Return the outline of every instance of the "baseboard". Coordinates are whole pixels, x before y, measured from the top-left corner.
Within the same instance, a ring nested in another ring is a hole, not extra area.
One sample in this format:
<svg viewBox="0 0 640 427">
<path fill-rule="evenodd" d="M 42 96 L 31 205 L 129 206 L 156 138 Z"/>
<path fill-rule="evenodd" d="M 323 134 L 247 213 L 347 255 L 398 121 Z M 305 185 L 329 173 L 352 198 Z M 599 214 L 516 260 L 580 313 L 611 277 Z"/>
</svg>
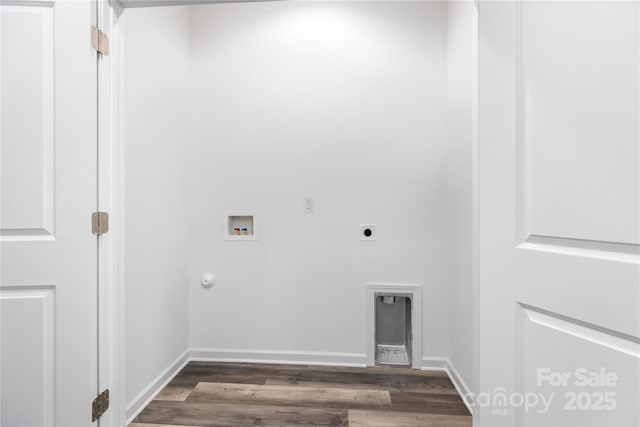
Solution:
<svg viewBox="0 0 640 427">
<path fill-rule="evenodd" d="M 429 370 L 446 371 L 454 386 L 471 414 L 473 414 L 473 407 L 472 394 L 471 390 L 448 357 L 422 357 L 422 370 Z"/>
<path fill-rule="evenodd" d="M 462 398 L 470 413 L 473 414 L 473 395 L 471 390 L 466 383 L 463 378 L 449 359 L 448 362 L 448 369 L 447 371 L 451 380 L 459 394 Z"/>
<path fill-rule="evenodd" d="M 422 364 L 421 369 L 424 370 L 446 371 L 449 366 L 449 359 L 446 357 L 429 357 L 427 356 L 422 358 Z"/>
<path fill-rule="evenodd" d="M 156 396 L 186 365 L 190 360 L 189 355 L 189 351 L 186 351 L 174 361 L 127 405 L 126 413 L 127 425 L 129 425 L 135 418 Z"/>
<path fill-rule="evenodd" d="M 344 366 L 362 367 L 366 366 L 366 355 L 357 353 L 342 353 L 320 352 L 294 351 L 253 350 L 233 349 L 211 349 L 195 348 L 190 350 L 190 360 L 195 361 L 229 362 L 246 363 L 300 364 L 309 365 Z"/>
</svg>

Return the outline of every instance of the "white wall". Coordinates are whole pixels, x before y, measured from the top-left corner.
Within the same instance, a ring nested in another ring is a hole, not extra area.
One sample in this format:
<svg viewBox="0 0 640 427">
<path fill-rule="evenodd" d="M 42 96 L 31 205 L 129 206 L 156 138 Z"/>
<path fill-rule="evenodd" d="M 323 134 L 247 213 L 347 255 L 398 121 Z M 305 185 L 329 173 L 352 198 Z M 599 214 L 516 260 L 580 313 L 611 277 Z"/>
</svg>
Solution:
<svg viewBox="0 0 640 427">
<path fill-rule="evenodd" d="M 437 2 L 270 2 L 193 7 L 191 17 L 191 79 L 194 104 L 190 125 L 194 136 L 189 165 L 189 238 L 190 344 L 194 348 L 313 353 L 299 357 L 317 360 L 321 352 L 350 354 L 342 360 L 365 363 L 365 282 L 418 283 L 423 285 L 423 356 L 448 356 L 447 230 L 446 165 L 446 4 Z M 225 213 L 249 212 L 259 217 L 259 242 L 225 242 L 222 237 Z M 378 242 L 359 242 L 360 223 L 377 223 Z M 215 287 L 207 291 L 199 285 L 199 276 L 209 270 L 219 278 Z M 315 214 L 302 213 L 302 197 L 314 197 Z"/>
<path fill-rule="evenodd" d="M 472 149 L 472 87 L 473 33 L 474 5 L 472 0 L 448 2 L 447 14 L 447 179 L 448 239 L 448 281 L 450 289 L 449 312 L 448 321 L 451 329 L 450 359 L 465 383 L 473 390 L 472 360 L 473 354 L 473 262 Z"/>
<path fill-rule="evenodd" d="M 188 344 L 188 325 L 186 176 L 185 162 L 188 143 L 185 133 L 188 51 L 188 9 L 181 7 L 132 10 L 125 11 L 126 63 L 124 105 L 125 109 L 126 207 L 126 400 L 130 404 L 177 358 L 186 351 Z"/>
</svg>

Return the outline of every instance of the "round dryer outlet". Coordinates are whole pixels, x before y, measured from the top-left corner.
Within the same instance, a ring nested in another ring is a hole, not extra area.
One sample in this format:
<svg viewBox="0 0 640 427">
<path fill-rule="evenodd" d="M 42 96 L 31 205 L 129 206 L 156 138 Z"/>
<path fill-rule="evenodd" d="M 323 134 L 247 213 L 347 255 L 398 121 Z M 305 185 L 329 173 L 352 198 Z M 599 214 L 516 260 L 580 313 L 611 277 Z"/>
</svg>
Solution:
<svg viewBox="0 0 640 427">
<path fill-rule="evenodd" d="M 375 224 L 361 224 L 360 227 L 360 240 L 363 241 L 375 241 L 376 239 L 376 228 Z"/>
</svg>

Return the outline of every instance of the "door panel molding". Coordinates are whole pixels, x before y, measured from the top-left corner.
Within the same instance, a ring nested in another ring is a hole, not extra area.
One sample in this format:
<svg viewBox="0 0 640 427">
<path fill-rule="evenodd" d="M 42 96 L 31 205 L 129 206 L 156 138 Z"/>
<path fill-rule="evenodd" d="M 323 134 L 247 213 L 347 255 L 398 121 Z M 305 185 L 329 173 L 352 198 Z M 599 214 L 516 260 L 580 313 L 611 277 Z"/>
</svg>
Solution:
<svg viewBox="0 0 640 427">
<path fill-rule="evenodd" d="M 606 328 L 536 307 L 522 303 L 518 304 L 528 322 L 546 327 L 581 339 L 634 357 L 640 359 L 640 338 Z M 525 333 L 522 329 L 518 335 L 525 338 Z"/>
<path fill-rule="evenodd" d="M 55 373 L 55 290 L 55 286 L 0 286 L 0 314 L 2 358 L 2 382 L 3 408 L 0 425 L 54 425 Z M 15 370 L 20 365 L 23 369 Z"/>
<path fill-rule="evenodd" d="M 51 7 L 55 4 L 55 0 L 0 0 L 0 5 L 14 6 L 37 7 Z"/>
<path fill-rule="evenodd" d="M 524 243 L 540 243 L 540 238 L 545 239 L 544 246 L 535 246 L 539 250 L 559 251 L 554 244 L 566 248 L 582 247 L 581 242 L 593 242 L 583 248 L 612 253 L 607 259 L 629 262 L 628 253 L 638 254 L 640 249 L 640 225 L 637 220 L 640 213 L 640 172 L 640 149 L 629 142 L 640 139 L 640 131 L 630 118 L 617 110 L 602 107 L 619 103 L 621 111 L 640 111 L 635 100 L 639 87 L 637 76 L 639 66 L 633 55 L 637 46 L 638 31 L 632 16 L 628 18 L 628 4 L 588 4 L 584 2 L 554 4 L 516 1 L 516 84 L 515 91 L 516 139 L 517 245 Z M 548 26 L 548 37 L 536 30 L 543 18 Z M 568 250 L 567 254 L 582 256 L 594 255 L 589 251 Z M 576 14 L 568 32 L 565 17 L 570 13 Z M 608 44 L 597 43 L 600 33 L 608 33 Z M 601 103 L 588 102 L 594 98 L 601 98 Z M 609 46 L 615 41 L 615 50 Z"/>
<path fill-rule="evenodd" d="M 516 408 L 517 425 L 547 425 L 549 417 L 564 421 L 565 425 L 616 425 L 613 416 L 614 412 L 632 425 L 638 424 L 637 398 L 639 386 L 637 379 L 640 372 L 640 338 L 632 336 L 536 307 L 518 303 L 519 312 L 518 331 L 517 390 L 536 403 L 527 409 Z M 543 405 L 531 398 L 534 394 L 541 399 L 546 397 L 548 404 Z"/>
<path fill-rule="evenodd" d="M 525 240 L 516 247 L 520 249 L 532 250 L 574 256 L 579 256 L 618 262 L 636 264 L 640 264 L 640 245 L 586 240 L 547 236 L 530 235 L 524 239 Z"/>
<path fill-rule="evenodd" d="M 2 52 L 2 130 L 2 222 L 0 226 L 0 240 L 52 240 L 54 235 L 55 136 L 54 117 L 54 25 L 53 2 L 1 1 L 3 27 Z"/>
</svg>

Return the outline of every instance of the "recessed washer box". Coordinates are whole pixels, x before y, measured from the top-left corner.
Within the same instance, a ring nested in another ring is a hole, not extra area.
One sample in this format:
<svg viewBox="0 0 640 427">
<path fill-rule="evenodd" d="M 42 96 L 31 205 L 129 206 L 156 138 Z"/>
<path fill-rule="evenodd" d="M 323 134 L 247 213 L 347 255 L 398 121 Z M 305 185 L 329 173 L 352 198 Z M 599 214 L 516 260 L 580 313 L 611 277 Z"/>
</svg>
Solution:
<svg viewBox="0 0 640 427">
<path fill-rule="evenodd" d="M 224 232 L 224 240 L 258 240 L 257 219 L 255 215 L 240 214 L 236 215 L 228 215 L 226 216 Z"/>
</svg>

